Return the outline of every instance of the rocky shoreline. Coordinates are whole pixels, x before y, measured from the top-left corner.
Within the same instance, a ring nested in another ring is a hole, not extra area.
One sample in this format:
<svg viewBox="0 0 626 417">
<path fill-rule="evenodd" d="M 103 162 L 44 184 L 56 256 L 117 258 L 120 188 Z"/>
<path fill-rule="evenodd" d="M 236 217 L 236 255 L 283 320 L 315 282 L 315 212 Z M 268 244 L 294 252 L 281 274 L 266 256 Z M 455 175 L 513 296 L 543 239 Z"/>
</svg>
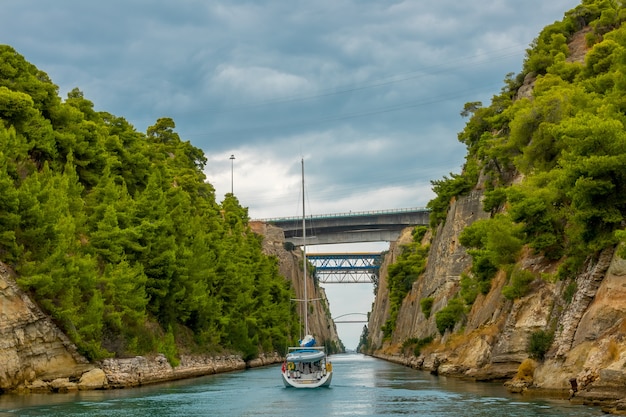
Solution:
<svg viewBox="0 0 626 417">
<path fill-rule="evenodd" d="M 185 355 L 181 356 L 179 365 L 175 367 L 171 366 L 163 354 L 152 357 L 137 356 L 132 358 L 116 359 L 106 359 L 97 364 L 76 368 L 72 375 L 68 376 L 57 377 L 50 375 L 19 386 L 10 392 L 26 394 L 31 393 L 64 393 L 82 390 L 96 390 L 129 388 L 164 382 L 172 381 L 259 367 L 280 363 L 283 359 L 278 353 L 263 354 L 258 358 L 246 362 L 239 355 L 230 355 L 213 357 L 201 355 Z"/>
<path fill-rule="evenodd" d="M 178 366 L 172 367 L 163 355 L 148 357 L 141 356 L 121 359 L 106 359 L 99 363 L 76 368 L 71 376 L 56 377 L 52 374 L 22 385 L 8 392 L 24 394 L 33 393 L 65 393 L 86 390 L 123 389 L 159 383 L 266 366 L 282 362 L 283 356 L 274 351 L 247 362 L 237 355 L 212 356 L 196 355 L 182 355 Z M 622 372 L 605 376 L 606 372 L 584 389 L 577 391 L 570 389 L 547 389 L 533 385 L 532 380 L 520 380 L 511 369 L 476 370 L 458 369 L 447 362 L 445 355 L 409 356 L 376 353 L 370 356 L 387 361 L 434 374 L 464 379 L 469 381 L 486 382 L 502 381 L 510 392 L 533 397 L 567 399 L 573 404 L 597 406 L 604 412 L 616 415 L 626 415 L 626 399 L 623 395 L 623 388 L 626 384 L 626 375 Z"/>
<path fill-rule="evenodd" d="M 117 359 L 107 359 L 93 364 L 77 352 L 77 348 L 46 314 L 17 286 L 14 273 L 5 265 L 0 263 L 0 393 L 37 393 L 68 392 L 80 390 L 112 389 L 125 388 L 252 368 L 283 362 L 283 358 L 276 352 L 263 354 L 258 358 L 247 362 L 237 355 L 210 356 L 206 355 L 181 355 L 179 365 L 173 368 L 163 355 L 145 356 Z"/>
<path fill-rule="evenodd" d="M 509 392 L 529 397 L 542 398 L 567 399 L 573 404 L 599 407 L 604 413 L 616 415 L 626 415 L 626 372 L 619 370 L 612 370 L 602 369 L 596 377 L 586 385 L 579 389 L 577 382 L 571 382 L 570 388 L 546 388 L 536 385 L 532 378 L 522 379 L 517 376 L 517 370 L 512 367 L 506 367 L 494 369 L 473 369 L 459 368 L 447 363 L 446 356 L 436 354 L 418 357 L 401 355 L 391 355 L 379 353 L 374 353 L 373 357 L 434 374 L 478 382 L 494 382 L 501 381 Z"/>
</svg>

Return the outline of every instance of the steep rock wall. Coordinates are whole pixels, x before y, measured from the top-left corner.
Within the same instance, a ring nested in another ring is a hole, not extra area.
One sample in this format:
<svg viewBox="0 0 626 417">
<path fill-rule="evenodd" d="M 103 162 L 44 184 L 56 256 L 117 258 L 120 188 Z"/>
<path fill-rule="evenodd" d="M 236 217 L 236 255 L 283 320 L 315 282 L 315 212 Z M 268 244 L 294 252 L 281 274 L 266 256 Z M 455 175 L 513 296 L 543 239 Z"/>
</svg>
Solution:
<svg viewBox="0 0 626 417">
<path fill-rule="evenodd" d="M 411 229 L 407 227 L 400 235 L 397 241 L 391 243 L 389 251 L 384 258 L 379 271 L 379 281 L 376 295 L 371 313 L 368 320 L 368 345 L 375 349 L 383 346 L 383 333 L 382 328 L 389 316 L 389 291 L 387 281 L 388 269 L 389 265 L 393 264 L 401 253 L 401 246 L 410 242 L 412 238 Z"/>
<path fill-rule="evenodd" d="M 420 300 L 430 296 L 434 300 L 432 308 L 433 313 L 446 306 L 448 300 L 456 294 L 461 273 L 469 267 L 471 260 L 465 250 L 458 242 L 458 235 L 463 228 L 474 221 L 489 216 L 483 211 L 480 200 L 482 195 L 478 190 L 468 196 L 451 202 L 446 222 L 439 228 L 431 244 L 426 269 L 422 277 L 414 283 L 411 290 L 404 300 L 399 312 L 396 328 L 390 340 L 383 343 L 382 336 L 382 327 L 389 315 L 387 277 L 387 267 L 396 260 L 401 251 L 401 246 L 411 241 L 411 228 L 406 229 L 397 241 L 391 244 L 389 253 L 385 259 L 381 271 L 378 291 L 368 325 L 370 338 L 369 346 L 383 351 L 396 352 L 404 340 L 415 337 L 424 338 L 437 333 L 434 313 L 427 319 L 421 311 Z M 426 234 L 425 239 L 431 238 L 430 234 Z"/>
<path fill-rule="evenodd" d="M 619 412 L 618 407 L 626 408 L 626 284 L 626 260 L 620 258 L 614 248 L 604 250 L 597 259 L 589 259 L 583 272 L 575 278 L 577 289 L 569 303 L 562 296 L 566 282 L 535 279 L 527 296 L 511 301 L 501 294 L 507 278 L 502 271 L 494 278 L 488 295 L 480 294 L 466 315 L 451 332 L 439 336 L 434 315 L 459 293 L 459 276 L 471 266 L 471 259 L 457 242 L 462 229 L 476 220 L 487 217 L 481 206 L 481 190 L 476 190 L 469 195 L 452 202 L 445 222 L 433 238 L 425 272 L 414 284 L 404 300 L 391 338 L 383 341 L 381 328 L 389 314 L 386 267 L 381 270 L 380 284 L 368 326 L 370 353 L 382 358 L 439 374 L 484 380 L 512 380 L 507 383 L 516 392 L 537 392 L 564 397 L 572 396 L 572 401 L 606 406 L 607 411 Z M 528 342 L 534 331 L 554 329 L 554 339 L 544 361 L 533 362 L 531 375 L 522 380 L 515 378 L 522 363 L 529 358 Z M 520 266 L 541 275 L 550 275 L 558 266 L 526 251 L 522 256 Z M 434 335 L 434 342 L 422 349 L 420 356 L 402 350 L 402 343 L 411 338 L 425 338 Z M 397 256 L 398 247 L 410 240 L 410 228 L 393 244 L 385 266 Z M 427 319 L 421 311 L 420 300 L 426 297 L 434 298 L 431 316 Z"/>
<path fill-rule="evenodd" d="M 431 242 L 431 247 L 425 272 L 414 284 L 402 304 L 393 336 L 383 341 L 381 328 L 389 316 L 386 268 L 381 270 L 379 289 L 369 323 L 369 341 L 370 353 L 389 360 L 435 373 L 474 378 L 478 380 L 507 380 L 506 385 L 514 392 L 537 392 L 570 397 L 573 402 L 602 405 L 610 412 L 626 414 L 626 262 L 613 247 L 602 251 L 597 258 L 588 258 L 583 272 L 567 281 L 535 279 L 527 296 L 511 301 L 502 296 L 502 289 L 507 283 L 506 273 L 500 272 L 494 279 L 487 295 L 480 294 L 464 317 L 453 330 L 441 336 L 436 329 L 435 316 L 460 290 L 460 274 L 470 268 L 471 260 L 457 242 L 459 233 L 468 225 L 489 215 L 482 210 L 482 178 L 477 188 L 470 195 L 451 202 L 445 223 L 440 226 Z M 517 266 L 544 277 L 552 277 L 559 266 L 525 250 Z M 529 360 L 528 341 L 538 330 L 552 332 L 554 337 L 544 359 L 539 361 Z M 590 29 L 584 28 L 570 39 L 568 62 L 584 62 L 588 47 L 585 38 Z M 419 356 L 403 351 L 402 344 L 412 338 L 425 338 L 434 335 L 434 342 L 421 349 Z M 516 94 L 516 100 L 523 97 L 531 99 L 536 76 L 530 72 Z M 427 319 L 421 311 L 419 301 L 426 297 L 433 297 L 432 315 Z M 400 240 L 393 245 L 385 265 L 394 260 L 398 246 L 406 242 Z M 571 299 L 564 299 L 565 285 L 572 285 L 573 280 L 576 289 Z M 510 183 L 522 181 L 522 177 L 510 177 Z M 406 239 L 411 236 L 406 234 L 400 239 Z"/>
<path fill-rule="evenodd" d="M 100 363 L 90 363 L 78 353 L 77 348 L 55 324 L 17 285 L 13 272 L 0 262 L 0 392 L 63 392 L 92 389 L 121 388 L 224 372 L 272 364 L 282 361 L 281 353 L 270 352 L 246 363 L 241 357 L 235 355 L 215 357 L 203 355 L 182 355 L 180 364 L 173 368 L 162 355 L 105 360 Z M 281 274 L 292 280 L 298 298 L 303 296 L 301 251 L 288 252 L 283 248 L 284 238 L 280 229 L 257 225 L 266 235 L 264 247 L 267 254 L 278 256 Z M 338 346 L 342 346 L 329 313 L 320 304 L 312 313 L 310 319 L 311 332 L 322 341 L 327 340 L 333 341 Z M 309 280 L 308 292 L 311 298 L 320 298 L 327 303 L 323 290 L 315 288 L 313 282 Z"/>
<path fill-rule="evenodd" d="M 427 267 L 422 278 L 415 282 L 407 298 L 400 309 L 397 325 L 398 331 L 393 334 L 392 343 L 400 343 L 410 337 L 426 337 L 433 334 L 437 331 L 433 313 L 427 320 L 421 312 L 420 300 L 427 297 L 435 299 L 431 311 L 435 312 L 446 306 L 448 302 L 458 291 L 461 273 L 467 269 L 471 261 L 465 250 L 458 242 L 458 236 L 464 227 L 481 218 L 485 218 L 489 215 L 483 211 L 481 202 L 482 192 L 474 191 L 467 197 L 451 202 L 449 213 L 445 224 L 439 227 L 430 249 L 427 262 Z"/>
<path fill-rule="evenodd" d="M 276 257 L 279 262 L 279 272 L 291 282 L 296 294 L 297 299 L 304 299 L 303 270 L 303 252 L 297 249 L 291 251 L 285 250 L 285 241 L 282 229 L 263 222 L 251 222 L 250 226 L 254 232 L 263 236 L 263 253 Z M 338 336 L 335 324 L 332 320 L 329 308 L 329 302 L 322 287 L 316 286 L 312 278 L 308 276 L 307 283 L 307 297 L 312 300 L 318 299 L 309 303 L 310 309 L 308 320 L 310 333 L 315 336 L 318 342 L 330 341 L 343 351 L 343 345 Z M 298 311 L 302 315 L 300 307 Z"/>
<path fill-rule="evenodd" d="M 49 317 L 44 314 L 17 285 L 14 276 L 8 267 L 0 263 L 0 391 L 11 390 L 29 381 L 44 379 L 52 380 L 61 377 L 79 377 L 85 372 L 93 368 L 84 357 L 78 354 L 77 349 L 52 321 Z"/>
<path fill-rule="evenodd" d="M 277 353 L 263 354 L 258 358 L 247 363 L 240 357 L 235 355 L 215 357 L 203 355 L 182 355 L 180 366 L 172 367 L 162 355 L 116 359 L 107 359 L 99 363 L 90 363 L 77 352 L 77 348 L 54 323 L 16 284 L 14 273 L 0 262 L 0 392 L 67 392 L 71 391 L 128 387 L 243 369 L 247 367 L 263 366 L 282 361 L 282 357 Z"/>
</svg>

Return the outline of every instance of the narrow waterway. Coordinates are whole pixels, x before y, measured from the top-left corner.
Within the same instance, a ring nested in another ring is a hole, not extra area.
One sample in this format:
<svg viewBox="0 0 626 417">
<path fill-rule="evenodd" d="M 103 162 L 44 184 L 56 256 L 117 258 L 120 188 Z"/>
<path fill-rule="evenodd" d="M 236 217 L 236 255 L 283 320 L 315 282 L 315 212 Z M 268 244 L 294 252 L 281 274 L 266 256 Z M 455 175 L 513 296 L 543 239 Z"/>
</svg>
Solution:
<svg viewBox="0 0 626 417">
<path fill-rule="evenodd" d="M 313 390 L 284 389 L 280 376 L 280 365 L 133 389 L 38 395 L 0 395 L 0 416 L 117 416 L 122 417 L 147 416 L 151 417 L 170 416 L 292 416 L 298 417 L 363 416 L 525 416 L 598 416 L 603 414 L 596 408 L 570 405 L 567 401 L 555 400 L 528 399 L 508 393 L 500 384 L 473 383 L 452 378 L 439 377 L 380 360 L 359 355 L 335 355 L 331 357 L 335 371 L 332 387 Z"/>
</svg>

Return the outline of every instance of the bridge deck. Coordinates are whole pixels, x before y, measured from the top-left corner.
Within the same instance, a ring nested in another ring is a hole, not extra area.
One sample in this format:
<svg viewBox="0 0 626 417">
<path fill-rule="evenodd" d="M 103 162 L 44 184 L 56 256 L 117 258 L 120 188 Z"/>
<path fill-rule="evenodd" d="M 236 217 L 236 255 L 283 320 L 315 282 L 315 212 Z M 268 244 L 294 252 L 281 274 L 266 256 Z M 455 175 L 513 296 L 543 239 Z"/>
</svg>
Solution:
<svg viewBox="0 0 626 417">
<path fill-rule="evenodd" d="M 425 212 L 429 212 L 429 209 L 425 207 L 416 207 L 412 208 L 408 208 L 392 209 L 348 212 L 327 214 L 313 215 L 306 216 L 306 220 L 330 219 L 337 218 L 367 216 L 406 213 Z M 290 216 L 286 217 L 279 217 L 253 220 L 267 223 L 280 223 L 292 221 L 302 221 L 302 216 Z"/>
<path fill-rule="evenodd" d="M 307 217 L 305 222 L 306 228 L 306 245 L 313 245 L 343 243 L 374 242 L 385 242 L 395 241 L 404 228 L 419 225 L 428 225 L 430 212 L 427 208 L 406 208 L 400 209 L 369 211 L 316 215 Z M 297 217 L 284 217 L 259 220 L 264 222 L 273 224 L 281 228 L 284 232 L 285 240 L 297 246 L 303 246 L 302 219 Z"/>
</svg>

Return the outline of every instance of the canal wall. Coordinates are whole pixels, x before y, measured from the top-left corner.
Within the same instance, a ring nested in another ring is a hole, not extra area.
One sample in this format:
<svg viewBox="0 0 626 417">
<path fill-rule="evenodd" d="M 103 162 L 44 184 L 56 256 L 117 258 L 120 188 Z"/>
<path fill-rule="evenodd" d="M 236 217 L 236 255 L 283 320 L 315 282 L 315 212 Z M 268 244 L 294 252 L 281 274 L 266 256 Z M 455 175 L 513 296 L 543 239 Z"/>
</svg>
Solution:
<svg viewBox="0 0 626 417">
<path fill-rule="evenodd" d="M 251 231 L 263 236 L 263 251 L 266 255 L 278 258 L 278 265 L 280 274 L 290 281 L 297 299 L 304 299 L 303 266 L 303 252 L 297 248 L 290 250 L 285 249 L 285 239 L 283 230 L 273 225 L 254 220 L 250 224 Z M 329 302 L 323 288 L 316 284 L 310 276 L 306 283 L 308 299 L 318 301 L 309 303 L 309 312 L 308 321 L 310 333 L 315 336 L 318 343 L 328 347 L 330 354 L 343 352 L 345 348 L 338 335 L 336 326 L 332 319 Z M 301 313 L 301 307 L 296 310 Z"/>
<path fill-rule="evenodd" d="M 179 366 L 172 367 L 164 355 L 143 356 L 115 359 L 107 359 L 93 364 L 78 353 L 77 348 L 46 314 L 17 286 L 14 273 L 5 265 L 0 262 L 0 392 L 66 392 L 81 390 L 123 388 L 239 370 L 282 362 L 283 358 L 277 353 L 266 353 L 246 363 L 241 356 L 233 355 L 214 356 L 202 355 L 181 355 Z"/>
<path fill-rule="evenodd" d="M 247 362 L 237 355 L 210 356 L 206 355 L 181 355 L 179 364 L 173 368 L 163 354 L 127 358 L 114 358 L 95 363 L 91 363 L 79 353 L 76 347 L 48 315 L 44 313 L 17 284 L 14 272 L 4 264 L 0 263 L 0 392 L 66 392 L 78 390 L 124 388 L 264 366 L 282 362 L 283 357 L 276 352 L 264 353 Z M 300 251 L 289 251 L 284 248 L 284 237 L 281 230 L 272 226 L 258 223 L 253 225 L 257 233 L 265 235 L 264 250 L 266 254 L 278 257 L 281 274 L 291 281 L 297 297 L 302 299 L 304 292 L 302 281 L 302 255 Z M 313 280 L 309 278 L 307 290 L 310 297 L 321 300 L 310 312 L 309 321 L 311 332 L 322 342 L 326 342 L 337 351 L 344 351 L 331 317 L 327 299 L 323 289 L 314 285 Z"/>
<path fill-rule="evenodd" d="M 453 328 L 442 335 L 437 330 L 436 315 L 453 299 L 459 297 L 461 276 L 471 268 L 471 258 L 458 242 L 458 235 L 464 227 L 489 215 L 482 210 L 482 190 L 477 190 L 452 202 L 445 223 L 438 228 L 434 236 L 427 234 L 423 241 L 430 244 L 426 270 L 416 281 L 402 303 L 393 333 L 385 338 L 383 327 L 389 317 L 389 292 L 387 282 L 387 268 L 400 254 L 402 246 L 412 241 L 411 228 L 406 229 L 397 242 L 393 243 L 381 269 L 379 288 L 368 325 L 369 335 L 365 352 L 373 356 L 436 374 L 464 378 L 476 381 L 502 381 L 510 390 L 521 394 L 563 397 L 574 403 L 597 405 L 612 413 L 626 413 L 626 260 L 621 258 L 615 248 L 606 249 L 597 257 L 588 261 L 582 273 L 566 281 L 537 278 L 530 284 L 530 291 L 524 296 L 510 301 L 501 293 L 508 280 L 506 273 L 501 272 L 493 279 L 488 294 L 479 294 Z M 538 277 L 550 277 L 556 270 L 558 265 L 526 250 L 519 259 L 518 266 L 532 272 Z M 544 331 L 552 336 L 544 358 L 531 358 L 529 339 L 539 331 Z M 425 298 L 432 298 L 432 309 L 428 318 L 422 310 L 420 301 Z M 433 337 L 431 342 L 415 351 L 416 342 Z M 575 284 L 568 300 L 564 298 L 565 286 Z"/>
<path fill-rule="evenodd" d="M 40 386 L 45 385 L 43 381 L 51 382 L 59 378 L 71 378 L 77 380 L 95 367 L 80 355 L 69 339 L 41 309 L 16 285 L 14 273 L 0 262 L 0 392 L 25 389 L 27 383 L 39 390 Z"/>
<path fill-rule="evenodd" d="M 564 397 L 575 403 L 602 406 L 605 412 L 626 415 L 626 259 L 621 258 L 619 247 L 608 248 L 588 258 L 579 273 L 558 280 L 559 261 L 551 261 L 527 248 L 523 249 L 515 264 L 517 270 L 532 273 L 534 278 L 522 293 L 510 300 L 502 294 L 511 279 L 505 271 L 499 271 L 490 283 L 490 288 L 481 288 L 473 302 L 468 303 L 461 293 L 463 276 L 471 276 L 472 259 L 459 241 L 459 235 L 468 225 L 492 215 L 483 210 L 484 190 L 490 186 L 489 178 L 481 175 L 475 188 L 467 195 L 451 200 L 445 221 L 423 238 L 422 243 L 430 245 L 425 271 L 415 281 L 401 304 L 393 332 L 384 332 L 390 313 L 387 267 L 396 260 L 405 245 L 412 241 L 411 229 L 406 229 L 393 244 L 381 268 L 378 291 L 368 325 L 369 334 L 364 352 L 380 358 L 437 374 L 464 378 L 476 381 L 502 381 L 510 391 L 522 394 Z M 456 299 L 460 299 L 464 309 L 455 319 L 453 327 L 440 334 L 436 322 L 438 313 Z M 569 61 L 583 63 L 588 49 L 586 38 L 589 28 L 585 28 L 572 36 L 568 45 L 570 52 Z M 514 99 L 532 99 L 536 75 L 528 73 Z M 525 178 L 517 171 L 502 172 L 501 180 L 508 184 L 522 184 Z M 426 299 L 432 308 L 424 309 L 421 301 Z"/>
</svg>

